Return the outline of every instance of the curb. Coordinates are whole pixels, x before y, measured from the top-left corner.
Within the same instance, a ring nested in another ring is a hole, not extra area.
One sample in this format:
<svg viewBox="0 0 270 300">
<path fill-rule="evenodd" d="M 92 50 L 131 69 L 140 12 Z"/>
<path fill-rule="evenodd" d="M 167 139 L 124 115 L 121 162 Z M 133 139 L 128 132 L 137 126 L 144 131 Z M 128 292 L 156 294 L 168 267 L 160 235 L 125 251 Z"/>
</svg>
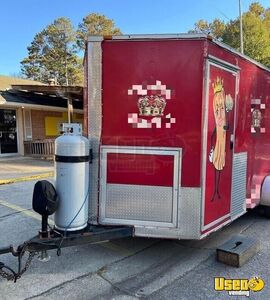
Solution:
<svg viewBox="0 0 270 300">
<path fill-rule="evenodd" d="M 0 185 L 9 184 L 19 182 L 30 181 L 32 180 L 45 178 L 54 176 L 54 172 L 48 172 L 46 173 L 45 173 L 34 175 L 27 176 L 15 178 L 4 179 L 0 180 Z"/>
</svg>

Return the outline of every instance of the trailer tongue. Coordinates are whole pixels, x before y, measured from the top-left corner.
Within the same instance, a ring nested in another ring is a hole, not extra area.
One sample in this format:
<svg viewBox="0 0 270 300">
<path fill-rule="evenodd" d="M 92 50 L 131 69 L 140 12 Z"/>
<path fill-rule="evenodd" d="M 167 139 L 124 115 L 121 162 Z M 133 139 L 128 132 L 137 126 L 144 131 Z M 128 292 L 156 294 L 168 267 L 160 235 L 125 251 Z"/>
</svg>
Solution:
<svg viewBox="0 0 270 300">
<path fill-rule="evenodd" d="M 18 270 L 16 271 L 0 262 L 0 275 L 8 280 L 14 280 L 14 283 L 27 270 L 35 254 L 40 253 L 41 260 L 47 261 L 47 250 L 57 249 L 57 255 L 61 255 L 61 248 L 78 245 L 95 243 L 104 241 L 132 236 L 133 232 L 132 227 L 124 226 L 112 226 L 92 225 L 88 224 L 88 206 L 89 184 L 89 162 L 91 161 L 89 153 L 89 140 L 81 136 L 81 127 L 77 124 L 63 124 L 63 130 L 64 134 L 56 139 L 55 146 L 55 173 L 56 181 L 55 186 L 48 181 L 44 180 L 37 182 L 34 187 L 32 205 L 34 211 L 42 216 L 41 229 L 38 235 L 34 237 L 15 248 L 11 245 L 7 247 L 0 248 L 0 254 L 12 253 L 12 255 L 18 258 Z M 52 229 L 48 223 L 48 217 L 54 213 L 55 225 Z M 26 252 L 30 252 L 24 267 L 22 267 L 22 258 Z"/>
<path fill-rule="evenodd" d="M 8 280 L 17 281 L 28 268 L 34 256 L 40 253 L 40 257 L 44 260 L 47 255 L 47 250 L 57 249 L 57 255 L 60 256 L 62 248 L 86 244 L 92 244 L 109 240 L 130 237 L 133 235 L 133 228 L 125 226 L 112 227 L 106 226 L 91 226 L 89 225 L 80 232 L 69 232 L 65 234 L 58 232 L 53 229 L 49 230 L 47 237 L 43 237 L 41 233 L 15 248 L 12 245 L 0 248 L 0 255 L 10 253 L 18 259 L 18 270 L 15 271 L 0 261 L 0 275 Z M 26 252 L 30 252 L 24 267 L 22 267 L 22 259 Z"/>
</svg>

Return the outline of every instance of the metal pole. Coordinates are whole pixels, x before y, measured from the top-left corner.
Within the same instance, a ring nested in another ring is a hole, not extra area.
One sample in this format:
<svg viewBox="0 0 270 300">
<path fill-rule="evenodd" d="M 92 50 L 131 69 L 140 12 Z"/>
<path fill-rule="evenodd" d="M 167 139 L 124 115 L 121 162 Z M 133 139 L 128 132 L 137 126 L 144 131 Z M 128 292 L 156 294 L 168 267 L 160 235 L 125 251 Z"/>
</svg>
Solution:
<svg viewBox="0 0 270 300">
<path fill-rule="evenodd" d="M 68 109 L 68 123 L 72 123 L 73 121 L 73 106 L 72 99 L 70 95 L 68 95 L 68 101 L 67 99 Z"/>
<path fill-rule="evenodd" d="M 243 28 L 242 17 L 241 4 L 241 0 L 239 0 L 239 11 L 240 27 L 240 50 L 242 54 L 244 54 L 243 43 Z"/>
</svg>

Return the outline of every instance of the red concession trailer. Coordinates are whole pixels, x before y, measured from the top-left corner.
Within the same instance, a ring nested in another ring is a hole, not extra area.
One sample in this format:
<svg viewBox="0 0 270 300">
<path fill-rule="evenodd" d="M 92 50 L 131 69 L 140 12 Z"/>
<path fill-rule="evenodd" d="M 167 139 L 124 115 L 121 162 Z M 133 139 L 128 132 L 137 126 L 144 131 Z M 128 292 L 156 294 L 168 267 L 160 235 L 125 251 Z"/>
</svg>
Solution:
<svg viewBox="0 0 270 300">
<path fill-rule="evenodd" d="M 264 204 L 269 215 L 270 195 L 270 82 L 270 73 L 269 69 L 208 36 L 200 35 L 135 35 L 106 37 L 90 37 L 88 42 L 85 63 L 87 85 L 85 103 L 85 127 L 90 140 L 93 153 L 93 159 L 90 169 L 90 220 L 91 224 L 112 225 L 134 225 L 134 235 L 152 237 L 184 239 L 199 239 L 226 225 L 242 215 L 250 208 Z"/>
<path fill-rule="evenodd" d="M 200 239 L 228 224 L 259 204 L 264 206 L 266 216 L 270 217 L 270 70 L 207 35 L 140 35 L 104 37 L 89 37 L 85 59 L 85 75 L 86 83 L 84 103 L 86 133 L 90 140 L 92 155 L 88 155 L 89 141 L 81 137 L 80 128 L 75 124 L 65 124 L 64 134 L 56 140 L 56 187 L 47 181 L 38 181 L 34 187 L 33 200 L 33 209 L 42 215 L 42 227 L 38 235 L 18 246 L 0 247 L 0 254 L 12 253 L 19 260 L 17 273 L 0 261 L 0 276 L 16 281 L 26 271 L 35 253 L 41 251 L 41 259 L 47 259 L 46 251 L 56 249 L 59 256 L 63 247 L 133 236 L 179 239 Z M 55 213 L 55 228 L 48 228 L 48 215 Z M 22 268 L 22 257 L 26 250 L 30 252 L 26 264 Z M 89 160 L 91 156 L 91 161 L 89 178 Z"/>
</svg>

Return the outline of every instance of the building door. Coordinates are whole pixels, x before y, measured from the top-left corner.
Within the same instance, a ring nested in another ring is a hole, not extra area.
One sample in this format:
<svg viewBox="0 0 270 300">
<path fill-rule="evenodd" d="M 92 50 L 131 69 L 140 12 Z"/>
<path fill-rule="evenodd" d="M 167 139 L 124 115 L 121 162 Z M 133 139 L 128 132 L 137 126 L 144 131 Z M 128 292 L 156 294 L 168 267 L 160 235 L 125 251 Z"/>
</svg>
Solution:
<svg viewBox="0 0 270 300">
<path fill-rule="evenodd" d="M 18 153 L 17 132 L 16 111 L 17 110 L 7 109 L 0 109 L 0 155 L 5 154 L 14 153 Z"/>
</svg>

